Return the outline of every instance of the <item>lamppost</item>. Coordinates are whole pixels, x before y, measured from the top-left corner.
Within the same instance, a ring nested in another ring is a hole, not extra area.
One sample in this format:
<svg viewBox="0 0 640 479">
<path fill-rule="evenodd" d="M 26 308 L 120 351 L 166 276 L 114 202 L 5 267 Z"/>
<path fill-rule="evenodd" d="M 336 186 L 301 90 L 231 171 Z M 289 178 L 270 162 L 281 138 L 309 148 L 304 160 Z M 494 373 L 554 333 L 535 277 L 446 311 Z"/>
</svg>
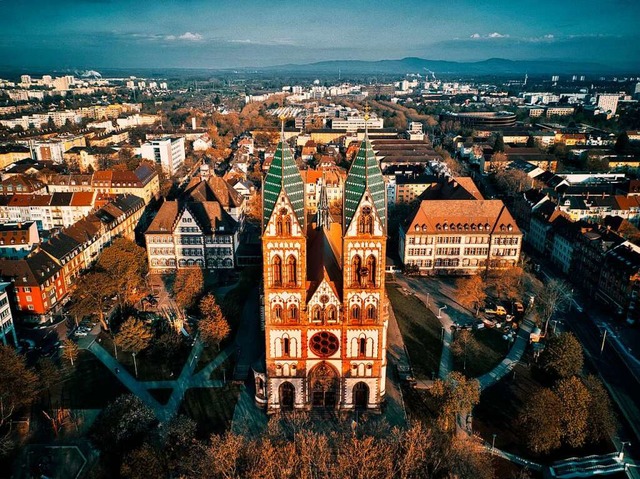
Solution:
<svg viewBox="0 0 640 479">
<path fill-rule="evenodd" d="M 430 294 L 429 292 L 425 293 L 427 294 L 427 300 L 426 302 L 427 306 L 430 306 Z"/>
<path fill-rule="evenodd" d="M 495 454 L 495 441 L 497 434 L 495 433 L 493 433 L 492 438 L 492 454 Z"/>
<path fill-rule="evenodd" d="M 445 305 L 441 307 L 440 307 L 438 311 L 439 311 L 438 314 L 437 318 L 440 319 L 442 318 L 442 311 L 448 307 Z"/>
</svg>

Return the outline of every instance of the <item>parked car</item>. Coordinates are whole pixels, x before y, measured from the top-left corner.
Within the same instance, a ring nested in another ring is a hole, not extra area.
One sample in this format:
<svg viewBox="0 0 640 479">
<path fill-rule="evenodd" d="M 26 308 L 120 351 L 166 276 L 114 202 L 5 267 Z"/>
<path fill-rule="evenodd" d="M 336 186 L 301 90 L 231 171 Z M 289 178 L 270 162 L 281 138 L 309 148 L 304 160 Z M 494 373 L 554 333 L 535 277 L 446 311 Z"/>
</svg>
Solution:
<svg viewBox="0 0 640 479">
<path fill-rule="evenodd" d="M 504 316 L 508 315 L 506 310 L 503 306 L 499 305 L 498 305 L 494 307 L 496 308 L 491 309 L 489 308 L 485 308 L 485 313 L 489 314 L 493 314 L 499 316 Z"/>
<path fill-rule="evenodd" d="M 524 307 L 522 303 L 520 302 L 514 302 L 514 308 L 516 313 L 519 314 L 523 314 L 524 312 Z"/>
</svg>

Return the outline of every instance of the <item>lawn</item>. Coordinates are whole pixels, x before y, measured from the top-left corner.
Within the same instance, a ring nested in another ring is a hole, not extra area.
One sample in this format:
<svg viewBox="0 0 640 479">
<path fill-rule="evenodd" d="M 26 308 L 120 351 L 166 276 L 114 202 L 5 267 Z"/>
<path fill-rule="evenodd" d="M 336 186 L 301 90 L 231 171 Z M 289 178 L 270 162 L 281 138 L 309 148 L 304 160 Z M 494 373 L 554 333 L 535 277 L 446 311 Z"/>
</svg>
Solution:
<svg viewBox="0 0 640 479">
<path fill-rule="evenodd" d="M 193 419 L 197 424 L 198 429 L 197 433 L 199 437 L 205 438 L 214 433 L 221 433 L 227 431 L 230 427 L 236 405 L 240 391 L 240 386 L 229 383 L 223 388 L 190 389 L 186 391 L 182 404 L 180 408 L 180 413 L 185 414 Z"/>
<path fill-rule="evenodd" d="M 494 328 L 487 328 L 471 332 L 478 348 L 467 348 L 466 361 L 464 359 L 464 355 L 452 355 L 454 370 L 462 372 L 468 377 L 472 378 L 476 378 L 490 371 L 501 362 L 507 353 L 511 344 L 502 338 L 503 333 L 499 330 Z"/>
<path fill-rule="evenodd" d="M 81 351 L 75 363 L 75 367 L 65 380 L 52 388 L 51 397 L 53 404 L 60 404 L 73 409 L 98 409 L 103 408 L 119 396 L 127 391 L 109 370 L 91 353 L 87 351 Z"/>
<path fill-rule="evenodd" d="M 405 295 L 396 285 L 388 285 L 387 292 L 409 355 L 415 376 L 420 379 L 432 379 L 432 375 L 438 373 L 442 348 L 441 338 L 442 332 L 442 327 L 440 322 L 434 314 L 417 298 L 411 294 Z"/>
<path fill-rule="evenodd" d="M 180 374 L 185 363 L 191 351 L 191 347 L 184 343 L 177 352 L 171 357 L 162 354 L 162 350 L 153 351 L 153 345 L 148 348 L 139 354 L 136 358 L 138 373 L 137 379 L 141 381 L 169 380 L 177 378 Z M 123 351 L 118 348 L 117 359 L 127 371 L 135 377 L 135 371 L 132 353 Z M 113 356 L 115 351 L 112 337 L 108 333 L 102 332 L 99 337 L 101 346 L 110 354 Z"/>
</svg>

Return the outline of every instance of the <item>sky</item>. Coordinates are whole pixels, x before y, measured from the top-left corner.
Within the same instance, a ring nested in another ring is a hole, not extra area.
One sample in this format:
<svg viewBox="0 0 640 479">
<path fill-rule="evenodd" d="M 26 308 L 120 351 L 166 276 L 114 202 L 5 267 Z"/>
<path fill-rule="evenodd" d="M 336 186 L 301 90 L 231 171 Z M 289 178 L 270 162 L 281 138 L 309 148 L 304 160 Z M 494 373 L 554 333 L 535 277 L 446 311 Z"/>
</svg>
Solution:
<svg viewBox="0 0 640 479">
<path fill-rule="evenodd" d="M 432 60 L 477 61 L 493 58 L 517 60 L 567 60 L 596 62 L 614 67 L 640 67 L 640 1 L 634 0 L 404 0 L 314 0 L 26 0 L 0 0 L 0 67 L 20 69 L 183 68 L 241 68 L 335 60 L 383 60 L 414 56 Z"/>
</svg>

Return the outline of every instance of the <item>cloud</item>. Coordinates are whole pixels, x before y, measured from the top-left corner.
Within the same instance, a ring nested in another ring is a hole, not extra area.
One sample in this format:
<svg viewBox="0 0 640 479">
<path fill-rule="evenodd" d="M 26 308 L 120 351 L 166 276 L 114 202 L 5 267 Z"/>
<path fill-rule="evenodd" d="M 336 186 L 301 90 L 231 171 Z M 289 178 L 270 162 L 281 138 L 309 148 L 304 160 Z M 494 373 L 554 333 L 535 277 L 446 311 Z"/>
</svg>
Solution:
<svg viewBox="0 0 640 479">
<path fill-rule="evenodd" d="M 191 42 L 199 42 L 203 41 L 203 36 L 198 33 L 186 32 L 180 36 L 172 35 L 165 36 L 165 39 L 169 41 L 174 41 L 179 40 Z"/>
<path fill-rule="evenodd" d="M 494 39 L 509 38 L 509 34 L 502 34 L 497 32 L 493 32 L 485 35 L 482 35 L 478 33 L 473 33 L 469 38 L 476 40 L 485 39 Z"/>
</svg>

